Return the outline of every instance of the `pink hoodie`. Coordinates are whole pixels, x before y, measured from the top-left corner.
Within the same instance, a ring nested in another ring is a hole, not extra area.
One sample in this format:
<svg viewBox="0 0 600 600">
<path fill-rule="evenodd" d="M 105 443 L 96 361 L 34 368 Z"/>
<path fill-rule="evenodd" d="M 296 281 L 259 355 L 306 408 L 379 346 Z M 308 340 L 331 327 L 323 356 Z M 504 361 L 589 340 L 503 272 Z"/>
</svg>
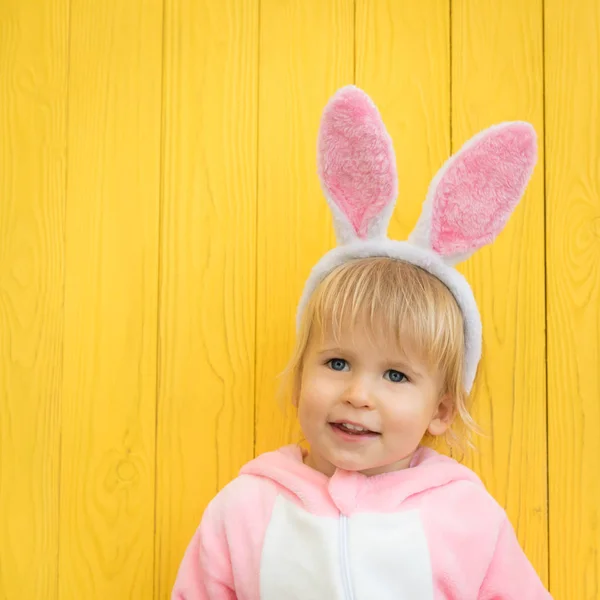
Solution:
<svg viewBox="0 0 600 600">
<path fill-rule="evenodd" d="M 260 456 L 243 467 L 239 477 L 226 486 L 209 505 L 182 561 L 172 595 L 173 600 L 401 600 L 476 600 L 535 600 L 551 598 L 521 549 L 507 517 L 471 470 L 426 447 L 418 449 L 409 469 L 368 477 L 354 472 L 336 471 L 331 479 L 303 464 L 301 449 L 289 446 Z"/>
</svg>

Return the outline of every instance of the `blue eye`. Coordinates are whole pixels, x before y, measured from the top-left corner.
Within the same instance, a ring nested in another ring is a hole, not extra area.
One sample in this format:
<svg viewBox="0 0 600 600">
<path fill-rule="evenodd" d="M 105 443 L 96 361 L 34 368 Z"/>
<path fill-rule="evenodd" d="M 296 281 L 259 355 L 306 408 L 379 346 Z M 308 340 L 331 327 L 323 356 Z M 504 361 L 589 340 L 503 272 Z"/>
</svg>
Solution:
<svg viewBox="0 0 600 600">
<path fill-rule="evenodd" d="M 335 358 L 330 360 L 327 363 L 330 367 L 332 370 L 339 371 L 343 371 L 347 365 L 347 361 L 343 359 Z"/>
<path fill-rule="evenodd" d="M 396 383 L 400 383 L 408 380 L 405 374 L 401 372 L 396 370 L 391 369 L 386 371 L 385 375 L 390 382 Z"/>
</svg>

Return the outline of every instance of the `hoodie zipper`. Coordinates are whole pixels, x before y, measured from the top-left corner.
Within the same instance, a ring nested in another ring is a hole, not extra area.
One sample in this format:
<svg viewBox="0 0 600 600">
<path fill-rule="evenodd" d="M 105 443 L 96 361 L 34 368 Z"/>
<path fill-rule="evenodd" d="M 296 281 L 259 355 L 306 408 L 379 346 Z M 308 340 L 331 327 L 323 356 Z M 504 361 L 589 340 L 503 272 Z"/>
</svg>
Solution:
<svg viewBox="0 0 600 600">
<path fill-rule="evenodd" d="M 354 600 L 354 597 L 350 575 L 350 571 L 348 551 L 348 519 L 343 513 L 340 517 L 340 534 L 339 538 L 340 546 L 339 550 L 340 554 L 342 584 L 344 592 L 344 598 L 347 600 Z"/>
</svg>

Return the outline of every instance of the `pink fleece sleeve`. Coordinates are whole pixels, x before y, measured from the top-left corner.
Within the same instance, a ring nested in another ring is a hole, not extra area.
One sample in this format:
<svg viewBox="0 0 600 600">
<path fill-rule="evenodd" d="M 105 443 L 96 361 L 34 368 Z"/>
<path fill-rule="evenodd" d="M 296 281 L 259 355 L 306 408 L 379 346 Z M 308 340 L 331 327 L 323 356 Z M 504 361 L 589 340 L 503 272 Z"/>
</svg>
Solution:
<svg viewBox="0 0 600 600">
<path fill-rule="evenodd" d="M 277 489 L 274 484 L 259 477 L 241 475 L 224 487 L 210 503 L 204 513 L 201 523 L 187 549 L 179 569 L 172 594 L 172 600 L 258 600 L 260 596 L 260 563 L 265 534 L 277 495 Z"/>
<path fill-rule="evenodd" d="M 221 499 L 218 495 L 209 505 L 204 514 L 200 525 L 187 548 L 178 572 L 171 598 L 175 600 L 236 600 L 234 589 L 232 568 L 224 525 L 221 513 Z"/>
<path fill-rule="evenodd" d="M 520 600 L 524 599 L 531 600 L 551 600 L 551 596 L 544 586 L 522 549 L 519 543 L 513 528 L 508 520 L 505 520 L 501 527 L 493 557 L 479 593 L 478 600 Z"/>
</svg>

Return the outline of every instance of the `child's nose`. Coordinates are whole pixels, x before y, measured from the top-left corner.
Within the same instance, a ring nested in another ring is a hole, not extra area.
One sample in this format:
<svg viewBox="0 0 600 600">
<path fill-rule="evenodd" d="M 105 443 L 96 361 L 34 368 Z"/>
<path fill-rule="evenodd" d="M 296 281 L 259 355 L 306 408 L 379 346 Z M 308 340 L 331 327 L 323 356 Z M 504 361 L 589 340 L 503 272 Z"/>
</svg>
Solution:
<svg viewBox="0 0 600 600">
<path fill-rule="evenodd" d="M 346 389 L 344 396 L 344 401 L 356 408 L 369 408 L 373 406 L 372 395 L 370 387 L 367 381 L 359 377 L 355 377 Z"/>
</svg>

